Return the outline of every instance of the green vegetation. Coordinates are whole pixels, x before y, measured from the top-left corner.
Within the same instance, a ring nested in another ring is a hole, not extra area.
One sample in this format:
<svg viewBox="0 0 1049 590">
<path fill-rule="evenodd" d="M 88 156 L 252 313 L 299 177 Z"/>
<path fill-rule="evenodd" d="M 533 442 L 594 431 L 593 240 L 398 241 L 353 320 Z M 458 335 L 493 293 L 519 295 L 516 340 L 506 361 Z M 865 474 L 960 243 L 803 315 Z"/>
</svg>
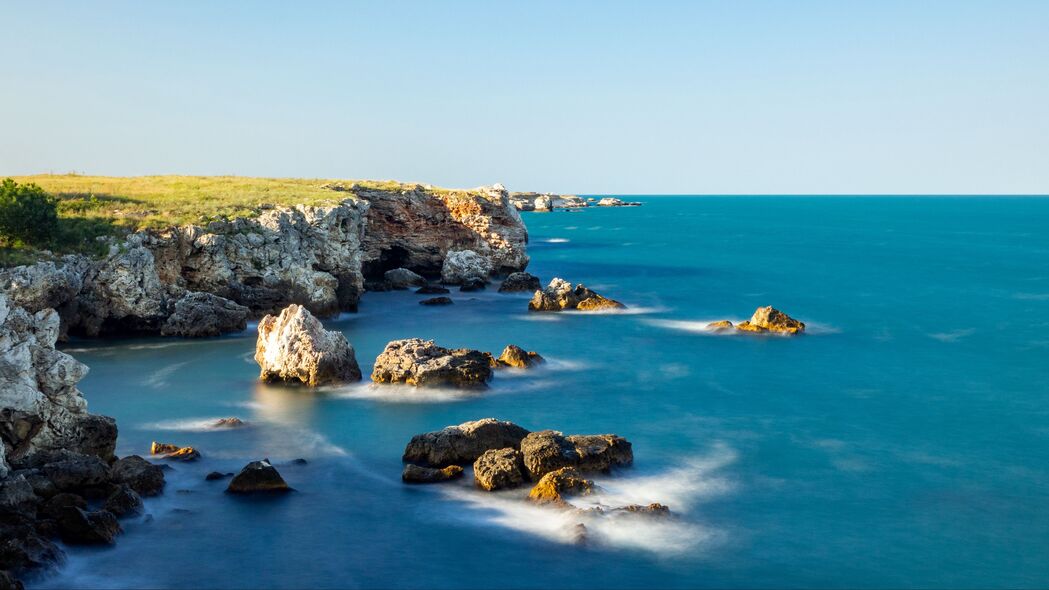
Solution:
<svg viewBox="0 0 1049 590">
<path fill-rule="evenodd" d="M 57 234 L 58 222 L 55 199 L 34 184 L 19 184 L 11 179 L 5 179 L 0 185 L 0 240 L 6 247 L 21 244 L 37 247 L 49 247 Z"/>
</svg>

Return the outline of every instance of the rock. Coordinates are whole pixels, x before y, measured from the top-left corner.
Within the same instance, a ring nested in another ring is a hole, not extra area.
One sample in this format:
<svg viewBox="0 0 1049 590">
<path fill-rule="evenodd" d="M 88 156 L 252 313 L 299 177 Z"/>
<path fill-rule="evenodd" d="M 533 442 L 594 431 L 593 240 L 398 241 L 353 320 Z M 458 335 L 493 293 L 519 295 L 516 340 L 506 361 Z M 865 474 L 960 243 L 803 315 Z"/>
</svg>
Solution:
<svg viewBox="0 0 1049 590">
<path fill-rule="evenodd" d="M 200 453 L 194 448 L 189 446 L 183 447 L 174 444 L 164 443 L 159 443 L 154 441 L 151 446 L 150 455 L 160 455 L 166 459 L 184 461 L 193 461 L 200 458 Z"/>
<path fill-rule="evenodd" d="M 165 483 L 163 469 L 150 463 L 138 455 L 132 455 L 118 460 L 110 467 L 110 476 L 113 482 L 126 484 L 141 496 L 155 496 L 162 491 Z"/>
<path fill-rule="evenodd" d="M 24 586 L 21 581 L 16 578 L 8 571 L 0 571 L 0 590 L 24 590 Z"/>
<path fill-rule="evenodd" d="M 140 514 L 143 510 L 143 502 L 139 494 L 126 484 L 121 484 L 112 492 L 103 504 L 103 510 L 110 512 L 118 518 Z"/>
<path fill-rule="evenodd" d="M 490 491 L 512 488 L 523 484 L 526 479 L 524 472 L 522 452 L 514 448 L 504 448 L 502 449 L 491 449 L 484 452 L 473 464 L 475 482 L 478 487 Z"/>
<path fill-rule="evenodd" d="M 436 306 L 449 305 L 453 304 L 453 300 L 448 297 L 442 296 L 438 297 L 430 298 L 419 301 L 419 305 Z"/>
<path fill-rule="evenodd" d="M 28 527 L 5 527 L 0 524 L 0 568 L 16 571 L 26 571 L 44 568 L 61 563 L 65 560 L 65 556 L 60 548 Z"/>
<path fill-rule="evenodd" d="M 441 283 L 461 285 L 470 280 L 486 283 L 492 271 L 492 264 L 488 259 L 471 250 L 449 252 L 444 261 L 441 272 Z"/>
<path fill-rule="evenodd" d="M 70 544 L 113 544 L 117 535 L 122 532 L 121 528 L 116 517 L 113 513 L 103 510 L 89 512 L 74 506 L 67 506 L 62 509 L 57 519 L 58 529 L 63 542 Z"/>
<path fill-rule="evenodd" d="M 417 286 L 425 286 L 427 283 L 426 279 L 413 271 L 403 268 L 397 268 L 385 272 L 383 276 L 385 281 L 389 284 L 392 289 L 406 289 Z"/>
<path fill-rule="evenodd" d="M 460 292 L 476 292 L 485 290 L 486 284 L 484 280 L 477 278 L 466 278 L 460 287 Z"/>
<path fill-rule="evenodd" d="M 229 483 L 226 492 L 240 494 L 267 493 L 281 493 L 291 491 L 291 489 L 277 471 L 268 460 L 250 462 Z"/>
<path fill-rule="evenodd" d="M 790 317 L 784 313 L 770 306 L 757 308 L 750 320 L 742 322 L 736 326 L 740 331 L 761 332 L 767 331 L 792 335 L 802 333 L 805 329 L 805 324 Z"/>
<path fill-rule="evenodd" d="M 73 492 L 91 497 L 101 497 L 108 486 L 110 479 L 110 467 L 104 462 L 96 457 L 91 457 L 82 455 L 68 454 L 63 459 L 44 464 L 40 468 L 40 472 L 52 482 L 58 492 Z"/>
<path fill-rule="evenodd" d="M 21 513 L 28 513 L 35 509 L 40 500 L 35 494 L 33 487 L 22 474 L 0 479 L 0 513 L 10 511 Z"/>
<path fill-rule="evenodd" d="M 555 209 L 565 209 L 581 208 L 589 206 L 586 199 L 573 195 L 560 195 L 531 192 L 515 192 L 510 195 L 511 203 L 520 211 L 547 211 Z"/>
<path fill-rule="evenodd" d="M 595 484 L 590 480 L 583 478 L 579 471 L 572 467 L 564 467 L 546 474 L 539 480 L 529 493 L 528 499 L 539 504 L 553 504 L 563 506 L 567 504 L 565 498 L 573 496 L 592 494 Z"/>
<path fill-rule="evenodd" d="M 716 331 L 724 331 L 731 330 L 735 327 L 732 322 L 727 320 L 722 320 L 708 323 L 706 327 L 711 330 Z"/>
<path fill-rule="evenodd" d="M 237 428 L 247 425 L 244 421 L 236 417 L 230 417 L 226 418 L 221 418 L 211 425 L 214 428 Z"/>
<path fill-rule="evenodd" d="M 606 197 L 597 201 L 596 205 L 604 207 L 612 207 L 635 206 L 640 206 L 641 202 L 626 202 L 620 199 L 613 197 Z"/>
<path fill-rule="evenodd" d="M 532 351 L 527 351 L 515 345 L 509 344 L 502 352 L 496 360 L 500 366 L 506 366 L 516 368 L 528 368 L 537 364 L 543 363 L 544 359 L 537 353 Z"/>
<path fill-rule="evenodd" d="M 260 379 L 264 381 L 296 381 L 311 387 L 327 384 L 361 380 L 361 373 L 352 347 L 341 332 L 325 330 L 320 322 L 302 306 L 292 304 L 283 310 L 279 316 L 266 316 L 259 322 L 255 358 L 261 368 Z"/>
<path fill-rule="evenodd" d="M 553 278 L 545 289 L 536 292 L 529 304 L 529 311 L 560 311 L 568 309 L 577 309 L 583 311 L 611 308 L 626 308 L 622 303 L 606 298 L 580 284 L 574 287 L 568 282 L 559 278 Z"/>
<path fill-rule="evenodd" d="M 535 199 L 533 205 L 533 210 L 539 212 L 548 212 L 553 210 L 553 201 L 551 197 L 543 194 Z"/>
<path fill-rule="evenodd" d="M 655 516 L 667 516 L 671 513 L 669 507 L 659 503 L 650 503 L 652 504 L 644 505 L 633 504 L 613 509 L 616 511 L 620 511 L 630 513 L 641 514 Z"/>
<path fill-rule="evenodd" d="M 539 278 L 527 272 L 516 272 L 510 274 L 501 284 L 498 290 L 500 292 L 534 292 L 541 289 L 541 284 Z"/>
<path fill-rule="evenodd" d="M 523 455 L 523 462 L 531 480 L 536 481 L 547 474 L 565 467 L 573 467 L 579 464 L 580 457 L 574 445 L 559 432 L 550 430 L 531 432 L 521 441 L 520 448 Z"/>
<path fill-rule="evenodd" d="M 612 467 L 629 466 L 633 461 L 632 445 L 626 439 L 612 434 L 592 435 L 574 435 L 566 437 L 557 431 L 547 430 L 530 433 L 521 442 L 521 450 L 524 456 L 524 465 L 533 482 L 546 474 L 564 467 L 573 467 L 583 471 L 609 471 Z"/>
<path fill-rule="evenodd" d="M 165 454 L 175 452 L 182 448 L 177 445 L 168 443 L 160 443 L 153 441 L 151 445 L 150 452 L 151 455 Z"/>
<path fill-rule="evenodd" d="M 84 510 L 88 507 L 85 499 L 77 494 L 67 493 L 59 493 L 49 499 L 41 505 L 38 511 L 38 516 L 42 518 L 57 520 L 65 508 L 72 507 L 78 508 Z"/>
<path fill-rule="evenodd" d="M 405 462 L 438 467 L 473 464 L 486 450 L 509 448 L 518 449 L 522 440 L 529 434 L 526 429 L 507 421 L 498 421 L 492 417 L 448 427 L 438 431 L 415 435 L 407 445 L 403 457 Z"/>
<path fill-rule="evenodd" d="M 427 467 L 423 467 L 412 464 L 407 464 L 404 469 L 402 475 L 402 480 L 406 483 L 438 483 L 462 477 L 463 473 L 463 467 L 456 465 L 450 465 L 440 469 Z"/>
<path fill-rule="evenodd" d="M 493 373 L 483 352 L 467 349 L 447 349 L 436 345 L 433 340 L 407 339 L 389 342 L 383 352 L 377 357 L 371 377 L 375 383 L 405 383 L 409 385 L 421 386 L 485 387 Z"/>
<path fill-rule="evenodd" d="M 161 335 L 168 336 L 194 337 L 213 337 L 227 333 L 245 331 L 250 309 L 225 298 L 209 293 L 195 292 L 188 292 L 175 302 L 173 311 L 166 319 L 160 330 Z"/>
<path fill-rule="evenodd" d="M 424 285 L 415 291 L 415 293 L 420 294 L 446 294 L 450 293 L 450 290 L 444 287 L 432 285 Z"/>
<path fill-rule="evenodd" d="M 214 471 L 208 473 L 205 477 L 205 481 L 214 481 L 224 479 L 227 477 L 231 477 L 235 474 L 231 473 L 225 473 Z"/>
</svg>

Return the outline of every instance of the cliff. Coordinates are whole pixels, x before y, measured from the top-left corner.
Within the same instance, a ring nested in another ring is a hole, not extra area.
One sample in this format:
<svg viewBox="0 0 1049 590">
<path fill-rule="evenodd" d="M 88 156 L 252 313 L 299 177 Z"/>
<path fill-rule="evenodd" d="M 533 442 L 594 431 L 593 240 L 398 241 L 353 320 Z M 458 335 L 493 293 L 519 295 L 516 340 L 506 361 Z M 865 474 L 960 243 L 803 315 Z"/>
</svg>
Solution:
<svg viewBox="0 0 1049 590">
<path fill-rule="evenodd" d="M 300 304 L 319 316 L 355 309 L 367 279 L 380 278 L 385 271 L 403 266 L 425 276 L 437 276 L 448 252 L 470 249 L 487 258 L 495 272 L 508 273 L 527 267 L 527 231 L 502 185 L 459 191 L 405 185 L 347 184 L 335 182 L 321 185 L 332 197 L 332 204 L 263 207 L 258 215 L 199 225 L 190 224 L 134 232 L 99 259 L 80 255 L 0 271 L 0 292 L 31 313 L 50 308 L 58 309 L 62 331 L 89 336 L 136 333 L 193 336 L 243 329 L 244 317 L 275 313 L 289 304 Z M 189 331 L 195 322 L 184 320 L 185 316 L 222 318 L 202 334 Z"/>
</svg>

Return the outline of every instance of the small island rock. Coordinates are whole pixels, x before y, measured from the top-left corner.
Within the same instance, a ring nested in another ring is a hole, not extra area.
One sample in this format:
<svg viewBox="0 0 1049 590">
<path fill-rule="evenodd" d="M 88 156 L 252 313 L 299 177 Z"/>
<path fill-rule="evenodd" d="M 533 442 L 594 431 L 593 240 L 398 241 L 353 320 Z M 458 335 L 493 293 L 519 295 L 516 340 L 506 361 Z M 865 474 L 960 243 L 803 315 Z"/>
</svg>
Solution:
<svg viewBox="0 0 1049 590">
<path fill-rule="evenodd" d="M 568 281 L 555 277 L 545 289 L 536 291 L 528 306 L 530 311 L 558 311 L 575 309 L 583 311 L 589 311 L 601 309 L 620 309 L 626 307 L 622 303 L 602 296 L 580 284 L 573 287 Z"/>
<path fill-rule="evenodd" d="M 376 359 L 371 377 L 375 383 L 403 383 L 415 386 L 485 387 L 492 374 L 487 355 L 483 352 L 469 349 L 447 349 L 436 345 L 433 340 L 411 339 L 391 341 Z"/>
<path fill-rule="evenodd" d="M 499 366 L 504 366 L 516 368 L 528 368 L 537 364 L 543 363 L 544 359 L 537 353 L 533 351 L 527 351 L 517 345 L 509 344 L 502 352 L 496 361 Z"/>
<path fill-rule="evenodd" d="M 291 489 L 273 465 L 267 460 L 250 462 L 229 483 L 226 492 L 240 494 L 267 493 L 281 493 L 291 491 Z"/>
<path fill-rule="evenodd" d="M 529 500 L 541 504 L 567 505 L 566 497 L 591 494 L 594 490 L 594 483 L 590 480 L 583 478 L 579 471 L 572 467 L 565 467 L 545 474 L 529 492 Z"/>
<path fill-rule="evenodd" d="M 795 335 L 805 331 L 805 324 L 770 306 L 757 308 L 750 320 L 742 322 L 736 328 L 742 331 L 761 332 L 765 331 Z"/>
<path fill-rule="evenodd" d="M 476 461 L 486 450 L 510 448 L 518 449 L 529 431 L 511 422 L 486 418 L 447 427 L 441 430 L 415 435 L 406 446 L 403 456 L 404 462 L 440 467 L 451 465 L 468 465 Z"/>
<path fill-rule="evenodd" d="M 529 273 L 523 272 L 514 272 L 507 276 L 498 289 L 499 292 L 534 292 L 541 289 L 541 284 L 539 278 Z"/>
<path fill-rule="evenodd" d="M 361 373 L 353 348 L 341 332 L 325 330 L 320 321 L 302 306 L 293 304 L 282 310 L 279 316 L 266 315 L 259 323 L 255 359 L 261 368 L 260 379 L 264 381 L 283 381 L 300 382 L 311 387 L 327 384 L 361 380 Z"/>
</svg>

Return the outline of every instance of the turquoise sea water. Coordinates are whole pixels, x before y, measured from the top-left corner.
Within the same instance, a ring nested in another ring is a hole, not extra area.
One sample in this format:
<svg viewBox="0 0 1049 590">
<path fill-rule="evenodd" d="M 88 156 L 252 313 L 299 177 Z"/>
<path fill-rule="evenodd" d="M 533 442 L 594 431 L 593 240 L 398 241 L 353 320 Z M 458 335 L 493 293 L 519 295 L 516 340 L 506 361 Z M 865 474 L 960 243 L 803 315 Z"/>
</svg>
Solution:
<svg viewBox="0 0 1049 590">
<path fill-rule="evenodd" d="M 358 312 L 326 323 L 346 332 L 365 371 L 389 339 L 432 337 L 445 346 L 498 350 L 511 341 L 550 358 L 546 367 L 532 372 L 501 372 L 485 393 L 429 392 L 364 384 L 317 393 L 255 384 L 254 333 L 205 341 L 150 340 L 71 343 L 66 349 L 92 368 L 82 387 L 93 410 L 116 417 L 121 429 L 119 454 L 146 453 L 151 439 L 199 447 L 204 460 L 174 466 L 165 495 L 146 504 L 152 518 L 128 522 L 116 548 L 70 550 L 70 564 L 36 586 L 217 587 L 1016 587 L 1049 585 L 1049 198 L 941 198 L 649 197 L 643 207 L 523 215 L 531 235 L 532 273 L 580 282 L 631 306 L 625 314 L 528 314 L 525 295 L 454 294 L 455 306 L 429 309 L 411 292 L 366 294 Z M 400 484 L 400 455 L 412 434 L 489 416 L 568 433 L 618 433 L 634 442 L 636 466 L 599 479 L 605 502 L 665 502 L 677 516 L 667 521 L 607 520 L 592 526 L 592 542 L 583 548 L 570 543 L 573 517 L 527 505 L 517 494 L 488 494 L 472 489 L 470 480 L 426 488 Z M 246 500 L 227 496 L 203 475 L 212 470 L 233 471 L 262 456 L 271 458 L 298 492 L 279 499 Z M 713 335 L 701 329 L 711 319 L 743 319 L 769 303 L 808 323 L 810 332 L 798 338 Z M 245 429 L 214 432 L 200 427 L 208 420 L 232 414 L 252 423 Z M 302 466 L 283 464 L 300 456 L 310 461 Z"/>
</svg>

